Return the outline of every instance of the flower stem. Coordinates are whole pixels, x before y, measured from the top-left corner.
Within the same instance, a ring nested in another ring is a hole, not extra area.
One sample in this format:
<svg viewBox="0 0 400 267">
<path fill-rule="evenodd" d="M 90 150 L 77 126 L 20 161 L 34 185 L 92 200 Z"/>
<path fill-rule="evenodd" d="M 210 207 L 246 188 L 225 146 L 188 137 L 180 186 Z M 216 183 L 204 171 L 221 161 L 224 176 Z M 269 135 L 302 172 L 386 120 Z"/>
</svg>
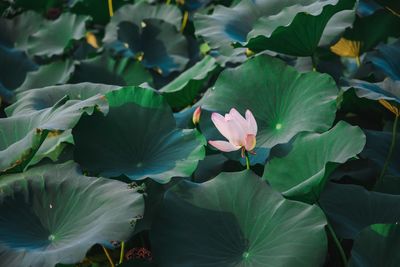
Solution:
<svg viewBox="0 0 400 267">
<path fill-rule="evenodd" d="M 121 248 L 120 255 L 119 264 L 122 264 L 123 263 L 124 255 L 125 243 L 123 240 L 121 243 Z"/>
<path fill-rule="evenodd" d="M 115 266 L 110 255 L 107 250 L 103 245 L 102 247 L 107 258 L 109 262 L 111 267 L 115 267 Z"/>
<path fill-rule="evenodd" d="M 378 182 L 382 180 L 386 172 L 388 167 L 391 160 L 392 155 L 394 151 L 394 148 L 396 143 L 396 139 L 397 127 L 399 117 L 400 116 L 396 115 L 393 126 L 392 133 L 392 138 L 390 148 L 386 159 L 382 170 L 378 179 Z"/>
<path fill-rule="evenodd" d="M 317 61 L 315 53 L 314 52 L 311 56 L 312 66 L 312 71 L 316 72 L 317 71 L 316 69 L 317 65 Z"/>
<path fill-rule="evenodd" d="M 245 151 L 245 155 L 246 165 L 246 169 L 249 170 L 250 169 L 250 165 L 248 153 L 249 152 Z"/>
<path fill-rule="evenodd" d="M 333 239 L 335 244 L 339 251 L 343 264 L 344 267 L 348 267 L 346 266 L 348 265 L 347 258 L 339 240 L 338 239 L 335 233 L 335 232 L 329 222 L 327 222 L 327 227 Z"/>
<path fill-rule="evenodd" d="M 358 67 L 362 64 L 361 63 L 360 56 L 358 56 L 360 55 L 356 56 L 355 60 L 356 59 L 357 68 Z"/>
<path fill-rule="evenodd" d="M 184 32 L 184 30 L 186 27 L 188 21 L 188 17 L 189 15 L 188 11 L 184 11 L 183 20 L 182 18 L 182 23 L 181 27 L 180 32 Z"/>
<path fill-rule="evenodd" d="M 113 11 L 113 5 L 112 0 L 108 0 L 109 15 L 111 17 L 112 17 L 114 12 Z"/>
</svg>

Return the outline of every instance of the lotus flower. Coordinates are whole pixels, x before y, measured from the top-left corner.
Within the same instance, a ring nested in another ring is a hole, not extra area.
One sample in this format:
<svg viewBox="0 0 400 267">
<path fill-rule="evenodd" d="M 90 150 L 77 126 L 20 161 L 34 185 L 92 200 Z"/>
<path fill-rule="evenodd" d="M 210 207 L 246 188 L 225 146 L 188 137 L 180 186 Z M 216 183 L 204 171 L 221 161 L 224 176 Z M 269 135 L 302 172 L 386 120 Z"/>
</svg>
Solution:
<svg viewBox="0 0 400 267">
<path fill-rule="evenodd" d="M 236 109 L 232 108 L 229 113 L 224 116 L 217 113 L 212 113 L 211 118 L 214 124 L 219 131 L 228 141 L 218 141 L 210 140 L 209 144 L 220 150 L 224 152 L 228 152 L 235 151 L 241 149 L 242 157 L 244 157 L 245 151 L 249 151 L 250 153 L 254 153 L 253 150 L 256 145 L 257 124 L 253 115 L 250 110 L 246 110 L 245 115 L 245 119 Z"/>
</svg>

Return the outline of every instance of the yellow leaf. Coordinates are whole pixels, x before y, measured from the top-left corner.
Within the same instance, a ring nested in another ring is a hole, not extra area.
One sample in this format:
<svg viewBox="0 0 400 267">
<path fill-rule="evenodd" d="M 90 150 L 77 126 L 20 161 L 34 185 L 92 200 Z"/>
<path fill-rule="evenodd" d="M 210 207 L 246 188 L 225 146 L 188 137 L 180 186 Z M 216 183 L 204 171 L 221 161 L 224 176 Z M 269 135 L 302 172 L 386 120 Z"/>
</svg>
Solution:
<svg viewBox="0 0 400 267">
<path fill-rule="evenodd" d="M 334 53 L 340 56 L 347 57 L 357 58 L 360 56 L 360 52 L 361 42 L 357 41 L 348 40 L 342 37 L 337 43 L 330 47 L 330 50 Z"/>
<path fill-rule="evenodd" d="M 397 116 L 399 116 L 400 114 L 400 113 L 399 109 L 391 104 L 387 101 L 383 99 L 379 99 L 379 103 L 385 107 L 387 109 L 393 113 Z"/>
<path fill-rule="evenodd" d="M 91 32 L 87 32 L 86 35 L 86 40 L 88 44 L 97 49 L 99 48 L 99 47 L 96 36 Z"/>
<path fill-rule="evenodd" d="M 247 48 L 246 49 L 245 53 L 247 57 L 250 57 L 254 55 L 255 54 L 251 49 Z"/>
</svg>

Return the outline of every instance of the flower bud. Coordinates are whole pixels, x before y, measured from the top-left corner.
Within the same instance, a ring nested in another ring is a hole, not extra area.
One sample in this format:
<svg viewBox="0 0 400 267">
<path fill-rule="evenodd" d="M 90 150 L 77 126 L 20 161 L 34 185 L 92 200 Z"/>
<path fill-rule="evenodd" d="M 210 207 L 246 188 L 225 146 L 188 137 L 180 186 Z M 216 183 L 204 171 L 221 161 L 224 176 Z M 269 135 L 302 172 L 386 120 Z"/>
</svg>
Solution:
<svg viewBox="0 0 400 267">
<path fill-rule="evenodd" d="M 197 125 L 199 123 L 201 114 L 201 107 L 199 107 L 201 106 L 197 107 L 193 114 L 192 121 L 194 125 Z"/>
</svg>

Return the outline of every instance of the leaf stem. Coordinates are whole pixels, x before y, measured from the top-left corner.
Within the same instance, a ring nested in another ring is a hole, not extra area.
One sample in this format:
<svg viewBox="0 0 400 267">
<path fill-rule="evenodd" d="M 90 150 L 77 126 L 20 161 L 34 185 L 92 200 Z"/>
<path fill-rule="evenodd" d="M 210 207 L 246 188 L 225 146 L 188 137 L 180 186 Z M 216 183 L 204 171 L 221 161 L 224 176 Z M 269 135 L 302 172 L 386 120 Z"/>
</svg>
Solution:
<svg viewBox="0 0 400 267">
<path fill-rule="evenodd" d="M 107 258 L 109 262 L 111 267 L 115 267 L 115 266 L 110 255 L 107 250 L 103 245 L 102 247 Z"/>
<path fill-rule="evenodd" d="M 346 255 L 340 242 L 333 228 L 330 224 L 325 211 L 319 202 L 318 198 L 313 189 L 312 192 L 315 198 L 316 203 L 325 215 L 326 217 L 327 226 L 328 230 L 331 235 L 338 250 L 342 260 L 343 266 L 346 267 L 348 266 L 348 263 Z"/>
<path fill-rule="evenodd" d="M 329 231 L 333 238 L 335 244 L 339 251 L 343 264 L 344 267 L 348 267 L 346 266 L 348 265 L 347 258 L 341 244 L 336 235 L 334 230 L 328 221 L 327 222 L 327 227 Z"/>
<path fill-rule="evenodd" d="M 125 243 L 123 240 L 121 243 L 121 248 L 120 255 L 119 264 L 122 264 L 123 262 L 124 257 Z"/>
<path fill-rule="evenodd" d="M 399 116 L 397 115 L 396 115 L 393 126 L 392 133 L 392 138 L 391 143 L 388 154 L 386 159 L 382 170 L 378 179 L 378 182 L 382 180 L 386 172 L 388 167 L 391 160 L 392 155 L 394 151 L 394 149 L 396 142 L 397 127 L 398 123 Z"/>
<path fill-rule="evenodd" d="M 112 0 L 108 0 L 108 6 L 109 12 L 109 16 L 112 17 L 114 13 L 113 10 L 113 5 Z"/>
</svg>

